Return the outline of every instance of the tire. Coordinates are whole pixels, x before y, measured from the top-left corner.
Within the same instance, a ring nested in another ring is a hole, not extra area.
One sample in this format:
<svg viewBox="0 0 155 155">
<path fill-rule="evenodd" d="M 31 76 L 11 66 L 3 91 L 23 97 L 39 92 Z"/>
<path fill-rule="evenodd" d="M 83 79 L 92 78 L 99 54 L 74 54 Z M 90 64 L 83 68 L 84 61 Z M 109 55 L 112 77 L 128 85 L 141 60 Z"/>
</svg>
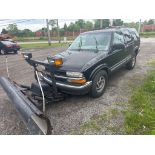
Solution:
<svg viewBox="0 0 155 155">
<path fill-rule="evenodd" d="M 1 48 L 0 53 L 1 55 L 5 55 L 7 53 L 2 49 Z"/>
<path fill-rule="evenodd" d="M 15 49 L 14 54 L 18 54 L 18 51 L 16 50 Z"/>
<path fill-rule="evenodd" d="M 102 96 L 102 95 L 104 92 L 107 86 L 108 80 L 108 76 L 106 71 L 102 70 L 98 72 L 95 76 L 92 81 L 92 87 L 90 91 L 90 96 L 94 98 L 98 98 L 98 97 Z"/>
<path fill-rule="evenodd" d="M 130 61 L 126 64 L 126 68 L 129 70 L 131 70 L 135 67 L 136 63 L 136 55 L 134 55 Z"/>
</svg>

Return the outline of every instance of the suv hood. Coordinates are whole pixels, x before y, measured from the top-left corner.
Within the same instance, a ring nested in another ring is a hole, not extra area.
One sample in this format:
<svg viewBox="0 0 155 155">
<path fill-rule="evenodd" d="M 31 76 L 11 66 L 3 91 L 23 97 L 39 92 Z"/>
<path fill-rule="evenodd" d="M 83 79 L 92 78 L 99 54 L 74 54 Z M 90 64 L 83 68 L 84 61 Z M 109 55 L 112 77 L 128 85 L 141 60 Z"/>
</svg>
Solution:
<svg viewBox="0 0 155 155">
<path fill-rule="evenodd" d="M 89 66 L 93 63 L 95 62 L 93 61 L 100 57 L 104 55 L 105 56 L 105 54 L 103 54 L 103 50 L 102 52 L 86 51 L 71 51 L 67 50 L 67 51 L 61 53 L 54 56 L 55 57 L 61 57 L 63 60 L 63 64 L 60 68 L 61 70 L 70 71 L 75 71 L 79 72 L 83 70 L 86 65 L 88 68 L 88 63 L 89 65 Z"/>
</svg>

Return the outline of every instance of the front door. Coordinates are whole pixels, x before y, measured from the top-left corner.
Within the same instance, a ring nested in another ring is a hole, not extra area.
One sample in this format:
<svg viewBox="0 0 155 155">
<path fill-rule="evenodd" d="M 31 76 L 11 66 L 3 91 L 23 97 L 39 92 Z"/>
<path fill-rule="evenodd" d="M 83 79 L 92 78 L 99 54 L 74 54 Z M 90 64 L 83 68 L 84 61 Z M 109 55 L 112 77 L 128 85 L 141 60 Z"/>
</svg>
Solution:
<svg viewBox="0 0 155 155">
<path fill-rule="evenodd" d="M 108 57 L 109 60 L 108 61 L 109 64 L 108 65 L 111 70 L 112 71 L 119 67 L 120 66 L 124 63 L 126 58 L 126 54 L 124 42 L 124 37 L 122 33 L 118 31 L 116 32 L 114 32 L 113 37 L 112 46 L 110 47 L 112 47 Z"/>
</svg>

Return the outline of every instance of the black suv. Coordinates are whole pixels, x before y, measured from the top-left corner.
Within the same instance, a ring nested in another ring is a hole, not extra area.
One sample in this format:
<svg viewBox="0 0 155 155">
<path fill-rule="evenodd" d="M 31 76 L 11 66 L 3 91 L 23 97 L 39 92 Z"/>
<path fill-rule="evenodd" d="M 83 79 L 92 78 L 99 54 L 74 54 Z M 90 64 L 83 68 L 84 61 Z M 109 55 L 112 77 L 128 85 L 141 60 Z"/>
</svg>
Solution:
<svg viewBox="0 0 155 155">
<path fill-rule="evenodd" d="M 121 67 L 125 65 L 127 69 L 131 70 L 134 68 L 136 61 L 136 57 L 140 49 L 140 40 L 139 36 L 137 32 L 134 28 L 120 28 L 109 28 L 102 30 L 91 31 L 80 34 L 74 41 L 67 50 L 61 53 L 51 57 L 51 59 L 62 58 L 63 64 L 54 71 L 56 82 L 57 87 L 60 91 L 71 94 L 83 94 L 90 93 L 92 97 L 100 97 L 104 92 L 107 85 L 108 79 L 109 74 Z M 52 83 L 49 73 L 45 69 L 44 74 L 41 75 L 43 80 L 49 83 Z"/>
<path fill-rule="evenodd" d="M 0 43 L 0 54 L 4 55 L 5 54 L 10 53 L 14 52 L 13 53 L 17 54 L 20 49 L 20 46 L 14 41 L 10 39 L 4 39 L 6 40 L 1 40 Z"/>
</svg>

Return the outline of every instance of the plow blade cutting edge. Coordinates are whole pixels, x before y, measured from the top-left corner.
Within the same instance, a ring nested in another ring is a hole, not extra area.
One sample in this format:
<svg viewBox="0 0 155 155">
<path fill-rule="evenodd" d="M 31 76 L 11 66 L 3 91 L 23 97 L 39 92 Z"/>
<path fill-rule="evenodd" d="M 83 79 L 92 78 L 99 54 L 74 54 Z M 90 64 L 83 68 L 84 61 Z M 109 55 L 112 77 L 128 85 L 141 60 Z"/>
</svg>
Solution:
<svg viewBox="0 0 155 155">
<path fill-rule="evenodd" d="M 20 114 L 23 121 L 27 127 L 31 134 L 38 134 L 36 135 L 45 134 L 51 134 L 52 128 L 49 120 L 43 113 L 43 112 L 38 109 L 23 93 L 8 79 L 4 77 L 0 77 L 0 83 L 7 94 L 11 101 L 14 105 L 16 109 L 19 113 Z"/>
</svg>

